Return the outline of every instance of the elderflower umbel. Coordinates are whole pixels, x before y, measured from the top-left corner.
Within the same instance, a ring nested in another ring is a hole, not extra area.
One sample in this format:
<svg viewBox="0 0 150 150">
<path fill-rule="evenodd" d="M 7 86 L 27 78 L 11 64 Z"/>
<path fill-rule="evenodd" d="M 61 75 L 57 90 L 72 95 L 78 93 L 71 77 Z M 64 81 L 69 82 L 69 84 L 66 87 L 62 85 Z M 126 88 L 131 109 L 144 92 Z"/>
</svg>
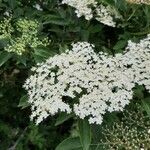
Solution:
<svg viewBox="0 0 150 150">
<path fill-rule="evenodd" d="M 96 20 L 97 20 L 102 23 L 109 26 L 115 27 L 116 25 L 116 21 L 115 23 L 113 17 L 114 13 L 114 9 L 113 8 L 109 6 L 105 6 L 101 4 L 100 6 L 96 8 L 96 16 L 97 14 Z M 117 19 L 117 16 L 116 17 Z"/>
<path fill-rule="evenodd" d="M 103 119 L 103 115 L 107 112 L 122 111 L 127 104 L 129 103 L 133 96 L 133 92 L 132 90 L 136 83 L 145 85 L 146 89 L 150 88 L 149 82 L 150 78 L 149 72 L 150 60 L 149 62 L 150 55 L 149 36 L 138 44 L 130 42 L 125 53 L 123 54 L 117 54 L 113 57 L 101 52 L 102 53 L 96 54 L 94 51 L 94 46 L 86 42 L 79 42 L 75 44 L 72 44 L 72 50 L 68 50 L 60 55 L 55 56 L 50 58 L 44 63 L 39 64 L 31 70 L 35 73 L 28 79 L 24 85 L 24 87 L 28 92 L 29 97 L 29 101 L 32 105 L 32 113 L 31 118 L 36 120 L 37 124 L 50 115 L 53 115 L 59 111 L 66 111 L 68 114 L 72 111 L 82 119 L 88 117 L 90 123 L 94 123 L 101 124 Z M 71 103 L 67 103 L 63 101 L 63 97 L 69 97 Z M 73 108 L 69 105 L 73 102 Z"/>
<path fill-rule="evenodd" d="M 123 56 L 122 61 L 123 65 L 127 67 L 132 70 L 132 71 L 134 75 L 134 82 L 140 85 L 144 85 L 146 89 L 150 92 L 150 35 L 148 35 L 147 38 L 146 38 L 142 40 L 138 43 L 134 43 L 130 41 L 129 40 L 128 45 L 126 49 L 126 53 Z"/>
<path fill-rule="evenodd" d="M 91 18 L 97 18 L 95 19 L 102 23 L 109 26 L 115 27 L 116 23 L 114 22 L 113 17 L 118 18 L 118 16 L 116 12 L 111 6 L 105 6 L 102 4 L 101 3 L 99 7 L 98 3 L 94 0 L 63 0 L 62 3 L 65 4 L 66 4 L 75 8 L 76 10 L 77 17 L 85 16 L 85 19 L 88 20 L 93 19 Z M 96 15 L 96 17 L 94 16 Z M 95 15 L 94 14 L 95 12 Z"/>
<path fill-rule="evenodd" d="M 62 3 L 62 4 L 66 4 L 75 8 L 77 10 L 75 11 L 78 17 L 85 16 L 86 19 L 89 20 L 93 18 L 93 15 L 91 6 L 96 6 L 97 2 L 94 0 L 63 0 Z"/>
</svg>

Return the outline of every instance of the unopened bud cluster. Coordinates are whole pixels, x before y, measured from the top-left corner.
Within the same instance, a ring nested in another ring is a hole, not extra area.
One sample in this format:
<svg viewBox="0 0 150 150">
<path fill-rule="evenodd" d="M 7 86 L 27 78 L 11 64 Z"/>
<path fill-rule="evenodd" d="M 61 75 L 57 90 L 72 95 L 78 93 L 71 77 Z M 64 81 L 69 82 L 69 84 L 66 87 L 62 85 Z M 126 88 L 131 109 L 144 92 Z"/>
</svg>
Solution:
<svg viewBox="0 0 150 150">
<path fill-rule="evenodd" d="M 9 41 L 9 42 L 5 48 L 3 49 L 9 52 L 14 52 L 18 54 L 18 55 L 22 55 L 23 52 L 27 51 L 28 47 L 35 48 L 40 45 L 47 46 L 49 41 L 48 42 L 48 38 L 40 39 L 39 40 L 38 34 L 39 24 L 38 22 L 34 20 L 24 19 L 20 19 L 15 23 L 12 26 L 11 18 L 7 19 L 5 17 L 4 21 L 1 21 L 0 24 L 0 39 L 3 39 Z M 17 32 L 18 34 L 17 36 L 13 34 L 13 32 Z"/>
<path fill-rule="evenodd" d="M 106 140 L 102 140 L 101 143 L 103 146 L 105 148 L 113 150 L 119 149 L 118 150 L 122 149 L 127 150 L 149 150 L 150 148 L 150 128 L 149 130 L 150 124 L 150 120 L 148 116 L 143 113 L 140 107 L 135 104 L 137 108 L 136 109 L 136 110 L 131 110 L 125 111 L 121 122 L 115 123 L 110 127 L 106 126 L 108 127 L 103 128 L 103 134 L 105 138 L 104 139 Z M 133 109 L 133 107 L 131 108 Z"/>
</svg>

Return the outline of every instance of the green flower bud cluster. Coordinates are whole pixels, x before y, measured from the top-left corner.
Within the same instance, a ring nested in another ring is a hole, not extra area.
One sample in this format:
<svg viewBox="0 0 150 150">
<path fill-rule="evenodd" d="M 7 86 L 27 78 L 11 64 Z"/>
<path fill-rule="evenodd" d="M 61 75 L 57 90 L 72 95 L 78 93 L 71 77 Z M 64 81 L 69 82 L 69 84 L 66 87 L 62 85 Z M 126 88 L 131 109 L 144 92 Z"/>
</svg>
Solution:
<svg viewBox="0 0 150 150">
<path fill-rule="evenodd" d="M 50 43 L 49 42 L 48 38 L 46 38 L 40 39 L 38 36 L 38 31 L 40 24 L 36 21 L 25 19 L 19 19 L 14 25 L 14 30 L 10 22 L 11 20 L 12 19 L 6 20 L 8 19 L 4 19 L 3 23 L 2 21 L 0 27 L 3 26 L 3 30 L 0 28 L 0 33 L 2 33 L 1 36 L 2 36 L 1 39 L 5 37 L 8 37 L 9 39 L 9 43 L 4 49 L 9 52 L 14 52 L 18 54 L 18 55 L 22 55 L 23 52 L 27 51 L 29 47 L 32 48 L 36 48 L 38 46 L 46 46 Z M 17 35 L 17 37 L 13 35 L 12 34 L 13 31 L 16 31 Z M 8 27 L 6 26 L 9 26 L 9 33 L 8 31 Z"/>
<path fill-rule="evenodd" d="M 22 34 L 26 34 L 27 33 L 31 35 L 36 35 L 38 31 L 37 28 L 38 30 L 39 25 L 40 24 L 36 21 L 24 19 L 19 19 L 21 20 L 18 20 L 16 24 L 17 28 L 17 30 L 21 32 Z"/>
<path fill-rule="evenodd" d="M 11 22 L 11 18 L 7 19 L 5 18 L 4 20 L 0 22 L 0 39 L 11 38 L 11 34 L 14 30 L 14 29 L 11 25 L 10 20 Z"/>
<path fill-rule="evenodd" d="M 113 127 L 111 129 L 107 127 L 103 130 L 103 134 L 105 138 L 106 139 L 101 141 L 101 142 L 105 149 L 118 150 L 149 150 L 150 148 L 150 120 L 148 116 L 144 116 L 146 115 L 139 109 L 141 109 L 139 105 L 139 107 L 136 111 L 130 110 L 132 111 L 126 111 L 124 114 L 122 122 L 118 123 L 114 123 Z"/>
</svg>

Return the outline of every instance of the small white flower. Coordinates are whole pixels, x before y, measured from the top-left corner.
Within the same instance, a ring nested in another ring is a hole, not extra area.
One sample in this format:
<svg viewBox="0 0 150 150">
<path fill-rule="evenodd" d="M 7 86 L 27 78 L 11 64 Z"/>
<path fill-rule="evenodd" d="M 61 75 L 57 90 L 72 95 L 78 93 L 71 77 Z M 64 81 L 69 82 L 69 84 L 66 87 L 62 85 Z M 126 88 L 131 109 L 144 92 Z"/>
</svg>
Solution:
<svg viewBox="0 0 150 150">
<path fill-rule="evenodd" d="M 10 16 L 10 12 L 6 11 L 5 13 L 4 11 L 4 15 L 9 17 Z"/>
<path fill-rule="evenodd" d="M 39 4 L 35 4 L 33 7 L 40 11 L 44 11 L 43 10 Z"/>
</svg>

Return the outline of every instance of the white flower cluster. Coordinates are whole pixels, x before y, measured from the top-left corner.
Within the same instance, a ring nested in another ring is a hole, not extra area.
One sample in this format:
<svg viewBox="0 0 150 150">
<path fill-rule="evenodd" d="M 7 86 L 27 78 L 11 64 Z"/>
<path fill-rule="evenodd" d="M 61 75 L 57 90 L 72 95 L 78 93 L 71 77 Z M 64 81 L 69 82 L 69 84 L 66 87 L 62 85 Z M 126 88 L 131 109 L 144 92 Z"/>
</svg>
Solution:
<svg viewBox="0 0 150 150">
<path fill-rule="evenodd" d="M 148 35 L 147 38 L 146 38 L 142 40 L 138 43 L 135 43 L 131 41 L 128 42 L 128 45 L 126 49 L 127 52 L 123 55 L 122 63 L 127 67 L 131 69 L 134 75 L 134 82 L 140 85 L 145 85 L 145 87 L 150 93 L 150 35 Z"/>
<path fill-rule="evenodd" d="M 115 27 L 116 26 L 116 22 L 115 22 L 113 17 L 115 14 L 115 18 L 119 18 L 119 16 L 115 10 L 116 9 L 114 9 L 110 6 L 105 6 L 101 4 L 100 6 L 96 8 L 96 16 L 97 14 L 96 20 L 97 20 L 102 23 L 109 26 Z"/>
<path fill-rule="evenodd" d="M 35 4 L 33 7 L 40 11 L 44 11 L 43 10 L 39 4 Z"/>
<path fill-rule="evenodd" d="M 77 10 L 75 11 L 78 17 L 85 16 L 86 20 L 89 20 L 93 18 L 93 14 L 91 6 L 94 7 L 96 7 L 97 2 L 94 0 L 63 0 L 62 3 L 62 4 L 66 4 L 70 6 L 75 8 Z"/>
<path fill-rule="evenodd" d="M 31 118 L 36 120 L 37 124 L 50 115 L 53 115 L 59 111 L 66 111 L 68 114 L 72 111 L 82 119 L 88 117 L 90 123 L 94 123 L 101 124 L 103 119 L 103 115 L 107 112 L 122 111 L 127 104 L 129 103 L 133 96 L 132 88 L 137 84 L 144 84 L 150 93 L 150 36 L 147 38 L 143 40 L 138 44 L 130 42 L 125 53 L 123 54 L 116 54 L 116 56 L 109 56 L 102 52 L 98 54 L 94 52 L 94 46 L 86 42 L 79 42 L 75 44 L 72 44 L 72 50 L 67 50 L 66 52 L 48 59 L 46 62 L 38 64 L 37 67 L 33 67 L 32 70 L 35 73 L 27 79 L 24 87 L 28 92 L 29 97 L 29 101 L 32 105 L 32 113 Z M 64 98 L 68 98 L 69 102 L 67 103 L 63 101 Z"/>
<path fill-rule="evenodd" d="M 96 13 L 95 16 L 96 14 L 96 19 L 100 22 L 106 25 L 110 26 L 115 27 L 116 23 L 114 22 L 113 17 L 119 18 L 118 17 L 118 16 L 116 12 L 111 6 L 105 6 L 102 4 L 98 5 L 98 3 L 94 0 L 63 0 L 62 3 L 62 4 L 66 4 L 70 6 L 75 8 L 77 10 L 75 11 L 78 17 L 85 16 L 86 21 L 87 20 L 91 20 L 90 19 L 94 18 L 94 13 Z"/>
</svg>

